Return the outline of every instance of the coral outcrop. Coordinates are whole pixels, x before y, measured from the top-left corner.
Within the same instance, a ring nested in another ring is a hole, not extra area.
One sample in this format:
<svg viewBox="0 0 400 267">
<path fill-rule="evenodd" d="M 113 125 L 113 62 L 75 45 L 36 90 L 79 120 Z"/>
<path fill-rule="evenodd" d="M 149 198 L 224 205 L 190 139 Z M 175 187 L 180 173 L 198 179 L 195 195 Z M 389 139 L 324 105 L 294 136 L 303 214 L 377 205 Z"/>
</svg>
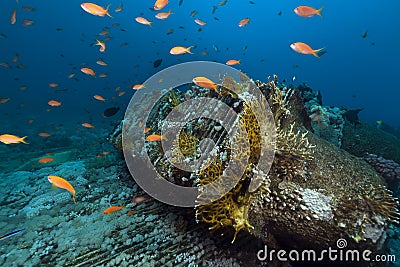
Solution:
<svg viewBox="0 0 400 267">
<path fill-rule="evenodd" d="M 197 221 L 205 223 L 217 233 L 228 234 L 233 242 L 239 237 L 242 230 L 248 232 L 273 248 L 305 248 L 319 250 L 330 247 L 335 247 L 337 240 L 343 238 L 347 240 L 349 248 L 362 248 L 374 251 L 381 249 L 386 237 L 385 232 L 388 226 L 399 219 L 397 200 L 385 186 L 384 180 L 363 160 L 354 156 L 339 148 L 343 140 L 342 131 L 345 125 L 343 118 L 344 110 L 330 110 L 322 106 L 322 101 L 318 95 L 309 99 L 307 109 L 303 103 L 304 93 L 293 87 L 287 87 L 279 83 L 277 77 L 267 83 L 257 82 L 258 86 L 271 108 L 273 120 L 262 124 L 256 119 L 258 111 L 264 108 L 263 102 L 253 97 L 245 78 L 234 82 L 229 76 L 218 93 L 194 86 L 189 90 L 175 92 L 165 99 L 155 108 L 160 113 L 169 110 L 168 103 L 174 103 L 178 99 L 186 99 L 205 96 L 216 98 L 235 109 L 240 115 L 236 125 L 247 133 L 249 146 L 248 150 L 243 149 L 243 153 L 249 160 L 242 166 L 245 171 L 230 191 L 217 200 L 204 205 L 202 201 L 209 196 L 200 190 L 199 203 L 195 208 Z M 163 152 L 160 145 L 152 144 L 147 147 L 148 153 L 160 172 L 164 173 L 164 178 L 179 183 L 185 179 L 185 185 L 206 185 L 216 181 L 225 173 L 225 168 L 232 151 L 226 129 L 222 131 L 220 125 L 210 120 L 198 120 L 192 125 L 187 126 L 185 132 L 174 145 L 183 147 L 184 155 L 189 160 L 194 157 L 198 141 L 207 137 L 216 140 L 216 156 L 209 159 L 200 171 L 193 173 L 183 172 L 164 161 Z M 273 145 L 275 152 L 270 170 L 258 165 L 261 155 L 266 154 L 265 140 L 272 140 L 264 136 L 264 128 L 272 125 L 276 127 Z M 330 138 L 322 138 L 324 127 L 330 128 L 329 133 L 337 132 Z M 240 150 L 244 143 L 238 137 L 233 145 Z M 233 93 L 225 88 L 228 83 L 230 88 L 236 88 Z M 154 121 L 161 118 L 154 117 L 148 124 L 155 125 Z"/>
<path fill-rule="evenodd" d="M 375 154 L 370 154 L 368 153 L 363 157 L 365 161 L 371 165 L 380 175 L 388 181 L 392 181 L 395 180 L 399 181 L 400 179 L 400 164 L 399 164 L 392 160 L 389 160 Z"/>
</svg>

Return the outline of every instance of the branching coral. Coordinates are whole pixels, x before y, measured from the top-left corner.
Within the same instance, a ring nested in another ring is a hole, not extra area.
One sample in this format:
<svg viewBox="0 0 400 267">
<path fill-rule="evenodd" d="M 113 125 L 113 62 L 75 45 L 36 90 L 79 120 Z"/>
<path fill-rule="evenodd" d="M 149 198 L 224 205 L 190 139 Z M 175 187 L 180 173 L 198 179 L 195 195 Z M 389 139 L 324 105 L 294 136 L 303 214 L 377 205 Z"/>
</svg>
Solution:
<svg viewBox="0 0 400 267">
<path fill-rule="evenodd" d="M 373 186 L 372 185 L 366 189 L 365 194 L 364 192 L 363 197 L 366 201 L 369 208 L 372 213 L 376 215 L 378 214 L 382 216 L 391 222 L 395 223 L 399 223 L 400 215 L 398 208 L 399 203 L 397 198 L 391 195 L 390 191 L 386 187 L 381 185 Z"/>
<path fill-rule="evenodd" d="M 288 156 L 293 157 L 304 160 L 312 160 L 312 155 L 311 148 L 314 148 L 309 142 L 307 136 L 307 132 L 302 133 L 298 130 L 297 132 L 294 131 L 295 123 L 292 123 L 287 130 L 278 129 L 277 140 L 277 153 L 283 154 Z"/>
<path fill-rule="evenodd" d="M 261 154 L 266 153 L 265 149 L 271 149 L 277 152 L 274 163 L 275 168 L 272 173 L 278 177 L 282 176 L 282 180 L 287 181 L 292 180 L 293 177 L 300 174 L 304 171 L 304 162 L 312 159 L 312 145 L 309 143 L 306 132 L 296 131 L 294 122 L 287 129 L 279 128 L 282 117 L 290 114 L 287 107 L 287 101 L 285 93 L 275 85 L 277 77 L 274 77 L 274 81 L 270 82 L 269 102 L 271 102 L 274 115 L 272 120 L 264 123 L 260 123 L 257 114 L 262 114 L 262 111 L 267 109 L 264 103 L 250 94 L 249 92 L 243 89 L 243 85 L 233 83 L 232 79 L 227 82 L 234 91 L 241 92 L 240 96 L 246 100 L 240 113 L 240 119 L 242 126 L 246 132 L 245 140 L 239 139 L 233 144 L 239 151 L 243 151 L 242 156 L 247 157 L 248 161 L 246 166 L 242 166 L 245 170 L 243 175 L 235 187 L 228 193 L 218 200 L 206 205 L 198 205 L 196 208 L 196 216 L 198 220 L 211 224 L 210 229 L 216 229 L 229 226 L 234 228 L 235 232 L 233 242 L 240 230 L 244 229 L 249 231 L 252 227 L 247 220 L 247 211 L 249 207 L 250 200 L 255 196 L 259 196 L 261 191 L 267 194 L 269 190 L 269 177 L 263 172 L 264 168 L 258 164 Z M 199 179 L 199 185 L 203 185 L 211 182 L 223 173 L 221 162 L 214 163 L 198 175 Z M 271 140 L 275 140 L 270 136 L 264 136 L 268 131 L 261 127 L 270 128 L 273 123 L 278 126 L 276 137 L 276 143 L 271 146 L 265 145 Z M 261 185 L 258 190 L 257 187 L 250 189 L 253 179 L 258 180 L 254 183 Z M 248 141 L 250 151 L 245 153 L 243 148 Z M 200 193 L 200 199 L 206 196 Z M 267 118 L 260 118 L 266 121 Z"/>
<path fill-rule="evenodd" d="M 243 194 L 243 182 L 240 182 L 228 193 L 219 199 L 209 204 L 196 206 L 196 220 L 211 224 L 209 229 L 212 230 L 228 227 L 233 227 L 235 231 L 232 244 L 235 240 L 238 232 L 243 229 L 245 230 L 249 230 L 253 228 L 249 223 L 247 219 L 248 203 L 249 197 L 247 193 Z M 214 181 L 222 175 L 223 171 L 222 162 L 218 160 L 214 162 L 200 173 L 200 177 L 199 185 L 205 185 Z M 201 194 L 200 193 L 199 198 L 207 197 Z"/>
<path fill-rule="evenodd" d="M 174 147 L 173 151 L 175 151 L 175 149 L 180 149 L 182 155 L 186 157 L 190 157 L 194 156 L 195 152 L 196 152 L 197 146 L 199 139 L 196 137 L 192 135 L 187 134 L 185 131 L 181 131 L 179 138 L 175 139 L 174 143 Z"/>
</svg>

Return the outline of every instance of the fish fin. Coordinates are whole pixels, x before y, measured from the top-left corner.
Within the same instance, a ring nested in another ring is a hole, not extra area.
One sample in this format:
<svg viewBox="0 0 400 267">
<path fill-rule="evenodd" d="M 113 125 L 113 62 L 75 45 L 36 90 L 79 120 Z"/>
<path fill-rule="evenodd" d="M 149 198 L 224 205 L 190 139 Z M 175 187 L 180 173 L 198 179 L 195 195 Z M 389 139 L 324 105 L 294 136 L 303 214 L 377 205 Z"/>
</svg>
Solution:
<svg viewBox="0 0 400 267">
<path fill-rule="evenodd" d="M 114 18 L 109 14 L 109 8 L 111 5 L 110 3 L 106 8 L 106 15 L 110 17 L 110 18 Z"/>
<path fill-rule="evenodd" d="M 27 136 L 25 136 L 21 138 L 21 142 L 25 144 L 30 144 L 25 141 L 25 138 L 27 138 Z"/>
<path fill-rule="evenodd" d="M 76 201 L 75 195 L 73 195 L 73 200 L 74 204 L 77 204 Z"/>
<path fill-rule="evenodd" d="M 321 17 L 323 17 L 321 13 L 322 11 L 325 7 L 324 6 L 322 7 L 321 8 L 317 10 L 317 15 Z"/>
<path fill-rule="evenodd" d="M 187 52 L 191 54 L 192 54 L 194 53 L 189 50 L 195 46 L 190 46 L 187 48 Z"/>
<path fill-rule="evenodd" d="M 313 51 L 313 55 L 318 58 L 319 58 L 326 53 L 327 53 L 325 49 L 324 51 L 325 48 L 321 48 Z"/>
</svg>

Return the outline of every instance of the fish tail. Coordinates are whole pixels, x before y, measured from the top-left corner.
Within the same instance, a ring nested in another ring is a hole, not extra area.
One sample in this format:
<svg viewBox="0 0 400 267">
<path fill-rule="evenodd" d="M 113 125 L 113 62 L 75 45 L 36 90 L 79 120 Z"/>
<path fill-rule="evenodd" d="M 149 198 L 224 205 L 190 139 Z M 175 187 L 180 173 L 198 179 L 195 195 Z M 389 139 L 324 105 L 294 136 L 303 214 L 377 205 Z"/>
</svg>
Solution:
<svg viewBox="0 0 400 267">
<path fill-rule="evenodd" d="M 110 3 L 108 6 L 107 4 L 106 11 L 106 15 L 112 18 L 113 18 L 109 13 L 109 8 L 111 5 Z"/>
<path fill-rule="evenodd" d="M 322 11 L 325 7 L 324 6 L 322 7 L 319 9 L 318 9 L 316 14 L 321 17 L 322 17 L 321 11 L 322 13 Z"/>
<path fill-rule="evenodd" d="M 27 138 L 27 136 L 23 136 L 25 137 L 22 137 L 20 141 L 25 144 L 30 144 L 25 141 L 25 138 Z"/>
<path fill-rule="evenodd" d="M 76 201 L 75 195 L 73 195 L 73 200 L 74 204 L 77 204 Z"/>
<path fill-rule="evenodd" d="M 327 52 L 323 50 L 326 48 L 321 48 L 313 51 L 313 55 L 318 58 L 319 58 Z"/>
<path fill-rule="evenodd" d="M 317 57 L 321 57 L 323 55 L 327 53 L 328 52 L 324 49 L 326 48 L 322 48 L 320 49 L 319 49 L 315 52 L 317 56 Z"/>
</svg>

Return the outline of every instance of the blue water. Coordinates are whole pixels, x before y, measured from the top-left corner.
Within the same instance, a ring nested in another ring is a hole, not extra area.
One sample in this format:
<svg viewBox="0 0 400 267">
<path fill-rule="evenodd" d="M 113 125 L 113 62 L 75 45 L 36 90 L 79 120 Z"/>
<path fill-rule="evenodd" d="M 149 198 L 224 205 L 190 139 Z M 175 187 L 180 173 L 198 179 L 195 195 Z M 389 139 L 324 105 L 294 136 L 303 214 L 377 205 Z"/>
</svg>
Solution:
<svg viewBox="0 0 400 267">
<path fill-rule="evenodd" d="M 113 17 L 97 17 L 85 12 L 78 1 L 16 1 L 9 0 L 2 3 L 0 11 L 0 32 L 8 37 L 0 39 L 0 62 L 6 62 L 14 66 L 10 69 L 0 66 L 0 97 L 10 97 L 11 101 L 0 105 L 1 131 L 23 135 L 32 134 L 32 129 L 51 132 L 49 127 L 60 126 L 67 132 L 74 132 L 81 123 L 88 121 L 100 127 L 109 127 L 110 121 L 121 117 L 132 93 L 131 85 L 145 81 L 149 76 L 166 67 L 182 62 L 197 60 L 208 60 L 224 63 L 229 59 L 241 59 L 241 64 L 236 66 L 254 79 L 266 81 L 267 76 L 276 74 L 283 80 L 291 81 L 296 76 L 295 85 L 305 82 L 314 89 L 322 92 L 324 105 L 343 106 L 349 108 L 365 108 L 360 114 L 361 120 L 374 124 L 376 120 L 381 120 L 395 127 L 400 127 L 398 101 L 398 79 L 400 75 L 398 45 L 400 40 L 398 10 L 400 5 L 398 1 L 306 1 L 255 1 L 253 5 L 246 1 L 230 0 L 211 14 L 213 7 L 219 1 L 195 1 L 183 0 L 182 5 L 178 6 L 179 1 L 171 1 L 163 11 L 172 10 L 173 14 L 166 20 L 158 20 L 153 16 L 158 12 L 150 10 L 155 1 L 124 1 L 122 12 L 117 13 L 113 10 L 122 2 L 113 1 L 109 12 Z M 296 53 L 289 48 L 290 44 L 297 41 L 305 42 L 315 49 L 325 47 L 328 52 L 320 58 Z M 303 18 L 297 16 L 292 10 L 301 3 L 316 7 L 326 6 L 322 13 L 323 17 Z M 95 39 L 105 40 L 96 34 L 108 26 L 112 40 L 106 41 L 107 48 L 105 53 L 100 53 L 97 46 L 93 46 Z M 194 45 L 193 54 L 174 56 L 169 54 L 169 49 L 176 45 L 189 46 Z M 119 105 L 123 110 L 109 121 L 100 117 L 103 109 Z M 108 78 L 93 78 L 78 71 L 83 66 L 93 68 L 97 74 L 108 73 Z M 142 15 L 154 23 L 152 27 L 138 24 L 135 18 Z M 60 100 L 63 106 L 46 111 L 50 99 Z M 17 9 L 17 22 L 14 26 L 9 23 L 9 17 L 13 9 Z M 246 27 L 238 28 L 237 23 L 245 17 L 250 17 L 250 22 Z M 106 104 L 93 99 L 93 94 L 99 94 L 107 99 Z M 22 19 L 34 19 L 34 26 L 22 26 Z M 196 17 L 208 24 L 202 28 L 193 22 Z M 153 68 L 153 61 L 161 57 L 163 61 L 159 68 Z M 128 93 L 121 97 L 114 89 L 119 86 Z M 110 65 L 106 67 L 95 64 L 99 58 Z M 36 11 L 32 12 L 21 9 L 23 5 L 34 7 Z M 51 88 L 47 85 L 52 82 L 59 83 L 59 88 Z M 14 64 L 11 60 L 16 53 L 20 60 Z M 98 5 L 105 6 L 112 2 L 96 1 Z M 77 81 L 66 76 L 75 72 Z M 199 13 L 193 17 L 188 16 L 194 9 Z M 69 89 L 65 92 L 55 93 L 55 89 Z M 19 64 L 26 65 L 25 69 L 14 68 Z M 20 91 L 19 86 L 28 86 L 28 90 Z M 27 124 L 27 119 L 35 119 L 34 124 Z M 175 30 L 172 34 L 166 35 L 168 29 Z M 360 37 L 367 29 L 367 38 Z M 201 51 L 207 51 L 209 55 L 202 55 Z M 117 22 L 121 26 L 111 26 Z"/>
</svg>

